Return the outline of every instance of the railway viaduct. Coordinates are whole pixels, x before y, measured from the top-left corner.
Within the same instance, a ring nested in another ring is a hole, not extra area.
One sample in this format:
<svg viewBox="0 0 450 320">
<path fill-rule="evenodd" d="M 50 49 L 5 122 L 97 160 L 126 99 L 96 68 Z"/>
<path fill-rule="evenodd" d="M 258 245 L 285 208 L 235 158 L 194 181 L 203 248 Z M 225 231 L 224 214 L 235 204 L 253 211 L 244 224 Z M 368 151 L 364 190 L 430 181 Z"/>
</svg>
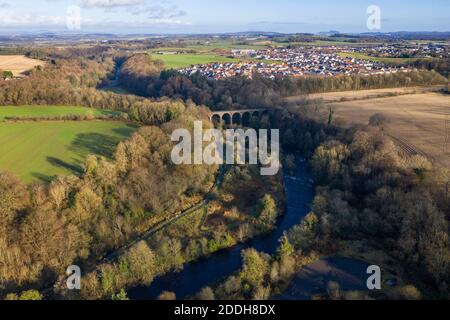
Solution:
<svg viewBox="0 0 450 320">
<path fill-rule="evenodd" d="M 252 118 L 256 117 L 260 119 L 265 115 L 270 115 L 270 109 L 259 108 L 261 109 L 245 109 L 237 110 L 215 111 L 211 112 L 210 117 L 210 121 L 216 124 L 235 125 L 249 125 Z"/>
</svg>

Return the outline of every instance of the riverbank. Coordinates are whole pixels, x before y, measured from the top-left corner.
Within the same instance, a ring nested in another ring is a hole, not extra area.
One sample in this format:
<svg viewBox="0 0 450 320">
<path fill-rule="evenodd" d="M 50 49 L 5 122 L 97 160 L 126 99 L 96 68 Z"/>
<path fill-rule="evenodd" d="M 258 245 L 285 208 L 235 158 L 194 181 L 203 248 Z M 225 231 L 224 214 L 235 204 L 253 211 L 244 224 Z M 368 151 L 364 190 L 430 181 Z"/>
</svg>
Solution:
<svg viewBox="0 0 450 320">
<path fill-rule="evenodd" d="M 151 283 L 153 287 L 159 280 L 174 272 L 184 269 L 191 263 L 215 256 L 215 254 L 255 236 L 267 232 L 273 228 L 277 215 L 282 213 L 276 209 L 284 207 L 284 202 L 280 175 L 267 177 L 260 175 L 259 166 L 233 166 L 225 173 L 221 187 L 211 192 L 197 210 L 192 210 L 187 214 L 178 217 L 149 235 L 114 255 L 110 255 L 109 259 L 98 265 L 94 271 L 87 274 L 82 279 L 83 283 L 87 283 L 79 293 L 81 299 L 107 299 L 120 291 L 140 285 Z M 162 292 L 155 293 L 154 299 Z"/>
<path fill-rule="evenodd" d="M 204 287 L 214 283 L 218 283 L 230 275 L 238 271 L 242 265 L 242 260 L 241 251 L 250 248 L 270 254 L 275 253 L 279 245 L 279 240 L 285 231 L 289 230 L 293 226 L 298 223 L 307 215 L 310 210 L 310 205 L 314 195 L 314 190 L 306 161 L 303 157 L 297 156 L 295 161 L 296 165 L 293 174 L 284 173 L 284 183 L 286 199 L 286 214 L 280 217 L 274 230 L 269 233 L 254 237 L 246 242 L 238 244 L 232 248 L 219 251 L 207 257 L 185 265 L 181 271 L 169 273 L 154 279 L 150 286 L 141 286 L 128 290 L 128 298 L 137 300 L 156 299 L 162 292 L 167 291 L 175 293 L 177 299 L 182 299 L 192 296 Z"/>
</svg>

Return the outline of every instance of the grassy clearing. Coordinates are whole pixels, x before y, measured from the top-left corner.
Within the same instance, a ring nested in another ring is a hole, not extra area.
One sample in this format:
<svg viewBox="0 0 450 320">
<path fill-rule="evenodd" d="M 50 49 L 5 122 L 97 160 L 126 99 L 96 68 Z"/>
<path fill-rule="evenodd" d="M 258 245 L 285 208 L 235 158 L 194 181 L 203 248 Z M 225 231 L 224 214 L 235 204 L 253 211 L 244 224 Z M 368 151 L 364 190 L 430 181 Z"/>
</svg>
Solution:
<svg viewBox="0 0 450 320">
<path fill-rule="evenodd" d="M 205 207 L 200 209 L 179 219 L 165 229 L 164 233 L 169 236 L 175 237 L 178 235 L 189 235 L 189 238 L 196 236 L 200 236 L 204 230 L 201 229 L 201 225 L 207 212 L 207 208 Z"/>
<path fill-rule="evenodd" d="M 68 106 L 0 106 L 0 121 L 8 117 L 16 117 L 37 118 L 46 117 L 71 116 L 85 116 L 90 114 L 96 117 L 99 116 L 117 115 L 121 113 L 119 112 L 82 107 Z"/>
<path fill-rule="evenodd" d="M 93 154 L 100 156 L 111 157 L 118 142 L 130 136 L 138 128 L 118 121 L 87 121 L 65 122 L 41 122 L 0 123 L 0 170 L 12 171 L 27 183 L 38 180 L 47 182 L 56 175 L 79 174 L 86 155 Z"/>
</svg>

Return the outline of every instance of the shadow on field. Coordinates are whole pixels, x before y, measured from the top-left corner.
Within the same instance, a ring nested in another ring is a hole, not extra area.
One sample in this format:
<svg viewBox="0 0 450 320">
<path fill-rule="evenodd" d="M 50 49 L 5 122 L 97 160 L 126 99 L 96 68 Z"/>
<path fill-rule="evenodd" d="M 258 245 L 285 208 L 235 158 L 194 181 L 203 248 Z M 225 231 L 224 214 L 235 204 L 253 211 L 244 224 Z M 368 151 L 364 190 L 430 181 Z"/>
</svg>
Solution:
<svg viewBox="0 0 450 320">
<path fill-rule="evenodd" d="M 71 173 L 71 174 L 79 176 L 83 174 L 83 166 L 85 157 L 91 154 L 108 158 L 112 158 L 118 143 L 130 136 L 137 128 L 131 124 L 126 127 L 113 129 L 114 133 L 110 135 L 98 133 L 81 133 L 77 135 L 68 148 L 70 152 L 74 152 L 74 157 L 68 162 L 55 157 L 47 157 L 46 161 L 55 167 L 61 168 Z M 55 177 L 36 172 L 32 172 L 32 176 L 45 183 L 49 183 Z"/>
<path fill-rule="evenodd" d="M 117 134 L 118 134 L 122 136 L 120 139 L 122 140 L 129 137 L 137 130 L 138 126 L 130 124 L 128 124 L 127 127 L 116 128 L 112 130 Z"/>
<path fill-rule="evenodd" d="M 76 138 L 72 143 L 69 149 L 74 152 L 79 156 L 84 157 L 89 154 L 93 154 L 99 156 L 103 156 L 109 158 L 113 155 L 116 146 L 123 138 L 119 137 L 110 136 L 98 133 L 81 133 L 83 134 L 78 134 Z"/>
<path fill-rule="evenodd" d="M 99 133 L 82 133 L 77 135 L 75 139 L 72 143 L 69 149 L 74 152 L 78 155 L 83 158 L 87 155 L 91 154 L 99 156 L 103 156 L 108 158 L 112 157 L 115 151 L 117 144 L 121 141 L 129 137 L 136 130 L 136 126 L 128 125 L 127 127 L 117 128 L 111 129 L 116 135 L 107 135 Z"/>
<path fill-rule="evenodd" d="M 81 166 L 72 164 L 64 161 L 60 159 L 52 157 L 47 157 L 47 161 L 54 166 L 60 167 L 73 173 L 73 174 L 80 175 L 83 173 Z"/>
<path fill-rule="evenodd" d="M 72 174 L 77 175 L 81 175 L 83 172 L 81 165 L 77 165 L 69 163 L 57 158 L 51 157 L 47 157 L 46 160 L 52 165 L 56 167 L 63 168 L 63 169 L 68 171 Z M 39 180 L 44 183 L 49 183 L 53 180 L 55 176 L 46 175 L 41 173 L 35 172 L 31 173 L 31 175 L 35 178 Z"/>
<path fill-rule="evenodd" d="M 31 176 L 44 183 L 50 183 L 52 181 L 53 177 L 48 175 L 45 175 L 41 173 L 36 172 L 32 172 L 31 175 Z"/>
</svg>

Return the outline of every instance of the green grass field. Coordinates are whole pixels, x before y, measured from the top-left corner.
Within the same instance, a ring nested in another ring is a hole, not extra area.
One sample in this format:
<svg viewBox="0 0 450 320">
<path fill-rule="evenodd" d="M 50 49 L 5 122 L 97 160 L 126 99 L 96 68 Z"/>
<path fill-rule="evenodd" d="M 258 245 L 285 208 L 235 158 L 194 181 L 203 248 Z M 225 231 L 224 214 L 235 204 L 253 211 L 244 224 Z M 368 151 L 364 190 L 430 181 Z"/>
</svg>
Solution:
<svg viewBox="0 0 450 320">
<path fill-rule="evenodd" d="M 151 58 L 158 60 L 162 60 L 167 68 L 178 69 L 191 66 L 192 65 L 206 64 L 214 62 L 236 62 L 240 60 L 234 59 L 218 55 L 208 54 L 155 54 Z"/>
<path fill-rule="evenodd" d="M 208 54 L 165 54 L 161 55 L 152 55 L 152 58 L 156 60 L 162 60 L 165 64 L 166 69 L 179 69 L 195 65 L 207 64 L 217 62 L 219 63 L 247 61 L 251 61 L 251 59 L 245 59 L 229 58 L 224 56 Z M 281 63 L 280 61 L 266 60 L 254 60 L 259 61 L 269 64 L 277 64 Z"/>
<path fill-rule="evenodd" d="M 239 49 L 243 50 L 244 49 L 255 49 L 253 50 L 263 49 L 268 47 L 267 45 L 254 43 L 250 42 L 249 44 L 243 44 L 227 41 L 223 41 L 221 42 L 212 42 L 208 44 L 202 45 L 191 45 L 186 47 L 186 49 L 195 50 L 201 52 L 206 52 L 218 49 L 226 50 Z"/>
<path fill-rule="evenodd" d="M 95 116 L 110 115 L 114 115 L 121 114 L 118 112 L 83 107 L 67 106 L 0 106 L 0 120 L 3 120 L 7 117 L 25 117 L 30 118 L 66 116 L 70 115 L 74 115 L 78 116 L 91 114 Z"/>
<path fill-rule="evenodd" d="M 38 180 L 45 182 L 50 181 L 55 175 L 80 174 L 85 157 L 91 153 L 100 156 L 111 157 L 118 142 L 129 137 L 138 127 L 115 121 L 95 121 L 35 122 L 31 121 L 18 123 L 6 122 L 0 123 L 0 170 L 6 170 L 14 173 L 27 183 Z"/>
<path fill-rule="evenodd" d="M 348 42 L 344 41 L 330 41 L 316 40 L 318 41 L 306 42 L 298 42 L 280 43 L 277 44 L 284 46 L 290 45 L 295 46 L 316 46 L 320 47 L 325 46 L 348 46 L 355 45 L 355 43 Z"/>
<path fill-rule="evenodd" d="M 195 42 L 187 43 L 182 47 L 165 47 L 150 49 L 149 52 L 173 52 L 191 50 L 195 51 L 198 54 L 214 54 L 214 50 L 227 50 L 231 51 L 233 49 L 263 49 L 269 47 L 264 44 L 260 44 L 253 42 L 247 44 L 237 43 L 234 41 L 228 41 L 224 40 L 222 41 L 204 41 L 204 44 L 199 44 Z"/>
<path fill-rule="evenodd" d="M 342 57 L 349 57 L 364 60 L 369 60 L 377 62 L 379 62 L 387 64 L 406 64 L 410 62 L 413 62 L 418 59 L 402 58 L 374 57 L 363 54 L 362 53 L 354 52 L 352 53 L 342 52 L 338 54 Z"/>
</svg>

